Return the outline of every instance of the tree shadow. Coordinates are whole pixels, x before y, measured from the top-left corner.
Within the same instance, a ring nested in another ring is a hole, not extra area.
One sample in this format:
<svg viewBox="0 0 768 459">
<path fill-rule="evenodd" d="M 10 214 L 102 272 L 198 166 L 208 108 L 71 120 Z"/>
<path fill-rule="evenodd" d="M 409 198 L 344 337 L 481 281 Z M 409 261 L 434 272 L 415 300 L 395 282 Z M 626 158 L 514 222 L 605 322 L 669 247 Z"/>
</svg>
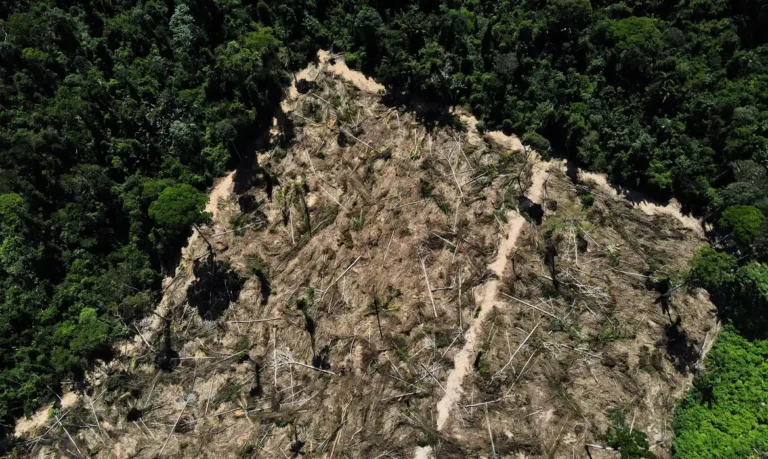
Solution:
<svg viewBox="0 0 768 459">
<path fill-rule="evenodd" d="M 251 388 L 248 394 L 252 397 L 261 397 L 263 394 L 263 388 L 262 384 L 261 379 L 262 366 L 260 362 L 254 362 L 254 384 Z"/>
<path fill-rule="evenodd" d="M 330 345 L 325 345 L 320 351 L 320 352 L 314 355 L 312 361 L 312 366 L 316 368 L 321 369 L 327 370 L 330 368 L 330 364 L 329 360 L 330 356 Z"/>
<path fill-rule="evenodd" d="M 427 101 L 408 92 L 394 88 L 381 97 L 380 103 L 385 106 L 390 108 L 399 109 L 403 107 L 408 111 L 412 113 L 418 122 L 424 126 L 429 133 L 439 127 L 452 127 L 457 130 L 463 131 L 465 128 L 458 116 L 451 112 L 447 104 Z"/>
<path fill-rule="evenodd" d="M 261 298 L 261 305 L 266 306 L 271 295 L 272 290 L 271 285 L 268 278 L 264 272 L 258 272 L 254 273 L 258 280 Z"/>
<path fill-rule="evenodd" d="M 168 372 L 173 371 L 179 364 L 179 353 L 172 348 L 171 320 L 165 318 L 164 325 L 163 343 L 160 350 L 155 357 L 155 367 L 163 371 Z"/>
<path fill-rule="evenodd" d="M 676 370 L 682 374 L 687 374 L 692 371 L 696 371 L 696 364 L 699 360 L 700 354 L 697 344 L 697 340 L 692 340 L 682 325 L 680 316 L 675 321 L 665 325 L 665 334 L 662 341 L 667 350 L 667 354 Z"/>
<path fill-rule="evenodd" d="M 543 219 L 544 211 L 541 205 L 534 202 L 526 196 L 522 195 L 517 198 L 518 202 L 518 209 L 520 213 L 524 215 L 529 217 L 537 225 L 541 225 Z"/>
<path fill-rule="evenodd" d="M 210 256 L 203 262 L 195 265 L 194 272 L 196 279 L 188 288 L 187 295 L 189 304 L 197 309 L 200 316 L 203 320 L 218 320 L 231 303 L 238 299 L 244 281 L 227 263 L 216 261 L 214 256 Z"/>
<path fill-rule="evenodd" d="M 654 304 L 659 304 L 662 310 L 662 313 L 666 314 L 670 321 L 672 321 L 670 309 L 671 303 L 671 295 L 673 291 L 670 288 L 669 279 L 663 278 L 656 280 L 652 277 L 652 272 L 646 272 L 647 277 L 645 283 L 646 288 L 660 294 L 654 301 Z"/>
</svg>

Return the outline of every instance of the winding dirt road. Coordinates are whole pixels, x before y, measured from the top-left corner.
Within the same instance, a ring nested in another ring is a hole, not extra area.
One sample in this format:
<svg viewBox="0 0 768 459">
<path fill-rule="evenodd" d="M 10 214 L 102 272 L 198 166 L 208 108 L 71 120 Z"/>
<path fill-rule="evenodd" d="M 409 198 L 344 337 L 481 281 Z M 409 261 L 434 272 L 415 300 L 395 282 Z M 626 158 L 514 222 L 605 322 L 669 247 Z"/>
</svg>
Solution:
<svg viewBox="0 0 768 459">
<path fill-rule="evenodd" d="M 465 336 L 466 341 L 463 347 L 454 358 L 454 369 L 449 373 L 445 386 L 445 393 L 442 399 L 437 403 L 437 429 L 442 431 L 452 412 L 460 402 L 463 391 L 463 381 L 473 364 L 484 320 L 497 303 L 497 295 L 499 287 L 499 279 L 492 279 L 479 288 L 476 292 L 476 302 L 480 308 L 480 312 L 471 325 Z M 517 240 L 526 221 L 522 215 L 515 211 L 511 211 L 507 214 L 508 228 L 506 236 L 500 243 L 496 259 L 487 267 L 501 277 L 506 267 L 508 256 L 515 247 Z M 550 164 L 546 162 L 536 162 L 533 167 L 532 184 L 527 194 L 528 198 L 535 202 L 540 203 Z"/>
</svg>

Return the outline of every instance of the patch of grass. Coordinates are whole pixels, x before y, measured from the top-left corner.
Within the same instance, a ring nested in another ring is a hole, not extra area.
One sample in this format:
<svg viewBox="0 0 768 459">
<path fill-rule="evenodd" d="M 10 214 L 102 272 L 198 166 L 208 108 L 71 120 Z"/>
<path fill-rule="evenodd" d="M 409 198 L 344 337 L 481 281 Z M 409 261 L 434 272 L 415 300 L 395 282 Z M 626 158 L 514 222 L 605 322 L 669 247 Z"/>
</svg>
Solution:
<svg viewBox="0 0 768 459">
<path fill-rule="evenodd" d="M 242 236 L 245 232 L 244 228 L 247 224 L 250 215 L 243 213 L 237 213 L 230 218 L 229 223 L 233 230 L 234 234 L 238 236 Z"/>
<path fill-rule="evenodd" d="M 407 345 L 404 343 L 399 343 L 401 344 L 396 344 L 394 349 L 396 355 L 400 361 L 407 362 L 409 359 L 409 351 Z"/>
<path fill-rule="evenodd" d="M 605 343 L 606 342 L 611 342 L 628 338 L 629 334 L 626 329 L 622 327 L 618 320 L 610 318 L 602 327 L 597 337 L 598 341 Z"/>
<path fill-rule="evenodd" d="M 571 320 L 558 318 L 552 318 L 549 323 L 549 327 L 552 332 L 566 332 L 573 343 L 578 344 L 585 340 L 585 336 L 578 325 L 578 324 Z"/>
<path fill-rule="evenodd" d="M 242 386 L 236 383 L 229 383 L 224 386 L 218 390 L 214 398 L 214 406 L 218 405 L 225 402 L 236 403 L 240 397 L 241 390 Z"/>
<path fill-rule="evenodd" d="M 620 251 L 616 248 L 608 248 L 606 253 L 608 260 L 608 264 L 612 267 L 619 267 L 621 263 L 621 255 Z"/>
<path fill-rule="evenodd" d="M 254 453 L 255 448 L 254 447 L 250 442 L 246 442 L 240 449 L 238 452 L 238 457 L 243 459 L 248 458 L 250 458 Z"/>
<path fill-rule="evenodd" d="M 550 330 L 554 332 L 561 332 L 566 330 L 568 326 L 567 322 L 560 318 L 552 318 L 550 321 Z"/>
<path fill-rule="evenodd" d="M 271 157 L 271 159 L 275 161 L 275 162 L 279 162 L 283 160 L 286 156 L 288 152 L 284 149 L 279 147 L 277 147 L 272 150 Z"/>
<path fill-rule="evenodd" d="M 360 231 L 364 227 L 365 219 L 364 221 L 364 217 L 361 213 L 361 215 L 351 217 L 351 230 L 354 231 Z"/>
<path fill-rule="evenodd" d="M 250 342 L 246 337 L 242 337 L 236 342 L 234 349 L 237 355 L 235 358 L 238 363 L 242 363 L 250 359 L 249 354 L 250 346 Z"/>
<path fill-rule="evenodd" d="M 435 203 L 441 211 L 442 212 L 446 215 L 451 215 L 451 211 L 448 205 L 443 197 L 439 195 L 435 195 L 433 198 L 435 202 Z"/>
<path fill-rule="evenodd" d="M 648 346 L 642 346 L 639 355 L 638 368 L 650 374 L 663 374 L 663 355 L 657 348 L 652 352 Z"/>
<path fill-rule="evenodd" d="M 481 374 L 487 374 L 490 370 L 490 365 L 484 357 L 484 351 L 480 351 L 477 355 L 474 364 L 475 371 Z"/>
<path fill-rule="evenodd" d="M 445 348 L 449 346 L 452 340 L 448 335 L 441 333 L 437 333 L 435 336 L 434 340 L 436 348 L 441 349 L 441 348 Z"/>
<path fill-rule="evenodd" d="M 248 271 L 251 275 L 258 276 L 267 276 L 269 273 L 269 267 L 263 259 L 258 255 L 254 255 L 249 257 L 248 266 Z"/>
</svg>

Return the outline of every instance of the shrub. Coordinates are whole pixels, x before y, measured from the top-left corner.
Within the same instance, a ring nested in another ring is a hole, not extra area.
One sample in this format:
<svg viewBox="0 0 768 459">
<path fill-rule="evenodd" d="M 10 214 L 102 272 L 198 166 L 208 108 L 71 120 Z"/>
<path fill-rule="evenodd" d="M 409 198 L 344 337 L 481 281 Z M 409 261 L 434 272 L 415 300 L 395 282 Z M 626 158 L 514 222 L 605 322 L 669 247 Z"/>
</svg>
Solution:
<svg viewBox="0 0 768 459">
<path fill-rule="evenodd" d="M 595 196 L 592 194 L 585 194 L 579 197 L 582 205 L 582 208 L 586 209 L 592 207 L 595 201 Z"/>
</svg>

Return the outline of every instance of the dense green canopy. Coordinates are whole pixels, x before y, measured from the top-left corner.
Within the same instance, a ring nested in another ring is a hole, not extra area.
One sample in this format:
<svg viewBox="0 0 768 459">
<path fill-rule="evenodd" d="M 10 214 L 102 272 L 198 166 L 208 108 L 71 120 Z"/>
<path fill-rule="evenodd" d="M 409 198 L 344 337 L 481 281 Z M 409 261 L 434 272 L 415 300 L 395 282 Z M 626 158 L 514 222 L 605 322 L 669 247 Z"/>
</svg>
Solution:
<svg viewBox="0 0 768 459">
<path fill-rule="evenodd" d="M 130 322 L 146 313 L 155 301 L 161 267 L 177 251 L 190 224 L 201 221 L 202 192 L 214 178 L 233 166 L 261 126 L 271 121 L 290 71 L 306 64 L 319 47 L 346 52 L 346 62 L 376 76 L 396 94 L 417 95 L 443 104 L 466 106 L 482 121 L 480 127 L 514 132 L 541 151 L 564 155 L 584 166 L 605 171 L 615 180 L 661 197 L 674 196 L 715 223 L 713 252 L 701 252 L 691 271 L 691 285 L 704 285 L 728 303 L 720 306 L 726 317 L 758 320 L 765 312 L 768 251 L 768 172 L 768 5 L 765 0 L 672 1 L 506 0 L 186 0 L 176 1 L 0 0 L 0 331 L 0 425 L 50 399 L 62 379 L 78 379 L 93 358 L 105 357 L 109 341 L 128 332 Z M 680 424 L 676 455 L 688 458 L 685 430 L 697 428 L 693 421 Z"/>
</svg>

